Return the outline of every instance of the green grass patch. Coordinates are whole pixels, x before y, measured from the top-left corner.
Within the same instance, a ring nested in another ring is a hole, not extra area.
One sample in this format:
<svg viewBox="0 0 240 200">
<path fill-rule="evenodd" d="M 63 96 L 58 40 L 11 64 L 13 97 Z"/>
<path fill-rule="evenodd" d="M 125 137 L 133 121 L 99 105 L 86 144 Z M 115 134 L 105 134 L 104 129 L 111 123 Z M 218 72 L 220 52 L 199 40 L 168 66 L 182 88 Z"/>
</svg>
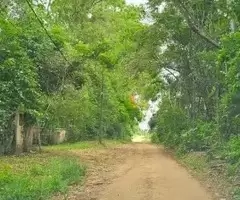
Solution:
<svg viewBox="0 0 240 200">
<path fill-rule="evenodd" d="M 238 187 L 236 187 L 233 192 L 234 193 L 233 198 L 233 200 L 240 200 L 240 188 Z"/>
<path fill-rule="evenodd" d="M 155 144 L 159 144 L 160 143 L 159 138 L 157 134 L 158 133 L 151 133 L 150 138 L 151 142 Z"/>
<path fill-rule="evenodd" d="M 104 145 L 100 144 L 96 141 L 89 141 L 67 144 L 63 144 L 45 147 L 43 149 L 43 153 L 39 154 L 30 154 L 17 157 L 15 156 L 10 156 L 0 157 L 0 200 L 46 200 L 56 193 L 61 192 L 65 193 L 69 185 L 80 182 L 84 176 L 86 171 L 84 166 L 80 164 L 78 158 L 70 152 L 73 150 L 98 149 L 111 148 L 120 145 L 126 142 L 121 140 L 103 140 Z"/>
<path fill-rule="evenodd" d="M 112 147 L 125 143 L 127 143 L 127 141 L 123 140 L 104 140 L 102 145 L 97 141 L 85 141 L 74 143 L 66 143 L 52 146 L 44 147 L 44 150 L 48 151 L 55 150 L 60 150 L 58 151 L 67 150 L 78 150 L 93 149 L 97 149 L 108 148 Z"/>
<path fill-rule="evenodd" d="M 85 173 L 85 167 L 80 165 L 78 161 L 73 157 L 62 157 L 49 155 L 44 153 L 45 154 L 32 155 L 28 156 L 16 157 L 2 157 L 0 161 L 0 200 L 45 200 L 51 197 L 54 193 L 59 192 L 66 192 L 69 184 L 80 182 Z"/>
</svg>

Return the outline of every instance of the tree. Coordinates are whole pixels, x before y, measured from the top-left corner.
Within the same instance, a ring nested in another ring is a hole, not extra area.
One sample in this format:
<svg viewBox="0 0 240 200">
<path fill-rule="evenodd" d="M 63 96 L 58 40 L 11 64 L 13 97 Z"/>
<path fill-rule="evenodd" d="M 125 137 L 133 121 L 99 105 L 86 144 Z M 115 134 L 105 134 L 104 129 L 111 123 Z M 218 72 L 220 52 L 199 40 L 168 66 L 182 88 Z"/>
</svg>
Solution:
<svg viewBox="0 0 240 200">
<path fill-rule="evenodd" d="M 160 107 L 160 112 L 156 117 L 156 128 L 159 139 L 167 145 L 184 151 L 199 150 L 207 150 L 215 153 L 217 151 L 223 154 L 223 150 L 219 150 L 223 144 L 231 146 L 233 142 L 239 141 L 239 111 L 238 107 L 239 89 L 238 85 L 239 79 L 238 75 L 239 71 L 237 64 L 239 59 L 238 50 L 239 33 L 237 28 L 239 24 L 238 14 L 237 12 L 239 5 L 234 0 L 231 5 L 228 1 L 202 1 L 174 0 L 165 1 L 155 0 L 151 0 L 149 4 L 154 19 L 154 23 L 149 30 L 152 43 L 156 44 L 155 48 L 159 50 L 155 54 L 155 59 L 159 64 L 159 71 L 165 72 L 165 85 L 161 89 L 163 98 Z M 182 118 L 181 124 L 176 124 L 176 117 Z M 159 13 L 159 6 L 163 7 Z"/>
<path fill-rule="evenodd" d="M 139 108 L 131 104 L 129 98 L 130 94 L 137 91 L 142 92 L 151 86 L 146 86 L 142 89 L 137 89 L 152 75 L 146 70 L 138 70 L 136 60 L 146 51 L 139 44 L 140 38 L 148 28 L 140 22 L 143 13 L 141 8 L 126 5 L 123 0 L 116 1 L 108 0 L 101 1 L 97 0 L 87 1 L 71 1 L 67 4 L 61 0 L 48 2 L 48 4 L 41 2 L 11 0 L 12 4 L 1 3 L 2 13 L 0 23 L 2 31 L 1 44 L 0 82 L 2 86 L 1 91 L 1 134 L 8 135 L 13 119 L 13 113 L 19 110 L 24 114 L 24 133 L 33 126 L 40 126 L 44 132 L 53 132 L 57 128 L 63 128 L 67 130 L 68 141 L 75 141 L 96 138 L 99 133 L 100 124 L 102 124 L 102 130 L 101 137 L 120 138 L 130 137 L 132 129 L 135 124 L 135 117 L 140 117 Z M 0 141 L 6 146 L 14 140 L 9 134 L 8 138 Z M 129 72 L 135 71 L 134 77 Z M 147 55 L 144 60 L 147 62 Z"/>
</svg>

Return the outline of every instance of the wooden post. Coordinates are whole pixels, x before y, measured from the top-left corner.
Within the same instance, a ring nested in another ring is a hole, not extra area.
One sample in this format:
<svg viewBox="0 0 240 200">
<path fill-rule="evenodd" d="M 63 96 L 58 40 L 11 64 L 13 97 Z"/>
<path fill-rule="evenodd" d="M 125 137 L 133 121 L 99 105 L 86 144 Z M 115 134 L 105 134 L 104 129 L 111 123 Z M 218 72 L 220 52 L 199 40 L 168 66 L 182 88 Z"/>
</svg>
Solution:
<svg viewBox="0 0 240 200">
<path fill-rule="evenodd" d="M 15 115 L 15 139 L 16 143 L 15 150 L 16 155 L 18 155 L 22 153 L 23 151 L 23 143 L 22 128 L 20 125 L 20 115 L 18 111 L 17 111 Z"/>
</svg>

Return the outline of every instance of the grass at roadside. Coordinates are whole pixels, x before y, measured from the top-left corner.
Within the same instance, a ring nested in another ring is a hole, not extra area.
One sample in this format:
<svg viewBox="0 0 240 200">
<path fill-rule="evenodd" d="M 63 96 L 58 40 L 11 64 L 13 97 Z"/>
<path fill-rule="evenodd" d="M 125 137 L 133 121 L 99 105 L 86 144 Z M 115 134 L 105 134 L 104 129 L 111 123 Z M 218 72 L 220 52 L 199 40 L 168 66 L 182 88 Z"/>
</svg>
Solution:
<svg viewBox="0 0 240 200">
<path fill-rule="evenodd" d="M 228 170 L 233 166 L 226 163 L 224 164 L 216 162 L 218 161 L 213 160 L 209 160 L 206 154 L 193 152 L 194 153 L 190 153 L 176 156 L 176 157 L 180 162 L 182 164 L 186 167 L 191 170 L 191 172 L 201 180 L 203 181 L 203 183 L 208 185 L 218 198 L 223 199 L 240 200 L 240 192 L 239 185 L 235 181 L 237 175 L 234 173 L 230 174 L 232 173 Z"/>
<path fill-rule="evenodd" d="M 79 149 L 83 150 L 88 149 L 97 149 L 113 147 L 127 142 L 128 141 L 120 140 L 104 140 L 102 145 L 97 141 L 86 141 L 74 143 L 67 143 L 51 146 L 44 147 L 44 150 L 47 151 L 52 151 L 52 150 L 56 151 L 71 150 L 75 150 Z"/>
<path fill-rule="evenodd" d="M 0 163 L 0 200 L 37 200 L 48 199 L 53 193 L 58 192 L 63 192 L 67 190 L 67 185 L 75 183 L 81 181 L 81 180 L 85 173 L 85 167 L 80 165 L 78 161 L 73 156 L 72 158 L 61 156 L 53 156 L 48 154 L 42 153 L 44 154 L 39 154 L 20 157 L 5 157 L 1 158 Z"/>
<path fill-rule="evenodd" d="M 138 143 L 139 141 L 139 143 L 144 142 L 150 142 L 151 140 L 150 135 L 148 134 L 136 134 L 132 136 L 132 142 L 134 142 Z"/>
<path fill-rule="evenodd" d="M 54 146 L 44 147 L 43 149 L 43 153 L 39 154 L 35 154 L 23 155 L 18 157 L 14 156 L 10 156 L 0 157 L 0 200 L 45 200 L 50 198 L 54 194 L 60 192 L 66 192 L 69 185 L 80 182 L 85 174 L 85 167 L 79 163 L 79 159 L 76 155 L 71 153 L 71 150 L 98 149 L 113 147 L 124 143 L 124 141 L 104 141 L 104 145 L 99 144 L 96 140 L 89 142 L 82 142 L 70 144 L 62 144 Z"/>
<path fill-rule="evenodd" d="M 225 161 L 227 160 L 222 159 L 218 156 L 211 156 L 206 152 L 185 152 L 185 154 L 181 149 L 177 148 L 175 150 L 166 148 L 167 151 L 171 154 L 184 166 L 189 169 L 192 174 L 202 181 L 205 186 L 211 190 L 215 195 L 217 199 L 240 200 L 240 160 L 236 164 Z M 161 144 L 157 135 L 153 133 L 151 136 L 151 142 L 157 144 Z"/>
<path fill-rule="evenodd" d="M 206 172 L 209 167 L 208 164 L 207 159 L 204 155 L 198 154 L 187 154 L 183 155 L 179 155 L 178 158 L 181 162 L 187 166 L 188 166 L 189 169 L 194 170 L 194 172 L 198 174 L 203 174 L 201 173 Z"/>
</svg>

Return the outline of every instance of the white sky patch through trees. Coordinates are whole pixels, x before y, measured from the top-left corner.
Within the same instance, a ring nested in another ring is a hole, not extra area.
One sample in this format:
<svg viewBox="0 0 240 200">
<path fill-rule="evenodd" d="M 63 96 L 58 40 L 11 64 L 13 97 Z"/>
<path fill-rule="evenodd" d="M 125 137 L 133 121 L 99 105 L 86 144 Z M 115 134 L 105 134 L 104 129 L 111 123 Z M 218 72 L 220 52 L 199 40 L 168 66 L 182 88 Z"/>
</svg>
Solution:
<svg viewBox="0 0 240 200">
<path fill-rule="evenodd" d="M 145 4 L 147 3 L 147 0 L 126 0 L 127 5 L 128 4 L 132 4 L 136 5 Z"/>
</svg>

